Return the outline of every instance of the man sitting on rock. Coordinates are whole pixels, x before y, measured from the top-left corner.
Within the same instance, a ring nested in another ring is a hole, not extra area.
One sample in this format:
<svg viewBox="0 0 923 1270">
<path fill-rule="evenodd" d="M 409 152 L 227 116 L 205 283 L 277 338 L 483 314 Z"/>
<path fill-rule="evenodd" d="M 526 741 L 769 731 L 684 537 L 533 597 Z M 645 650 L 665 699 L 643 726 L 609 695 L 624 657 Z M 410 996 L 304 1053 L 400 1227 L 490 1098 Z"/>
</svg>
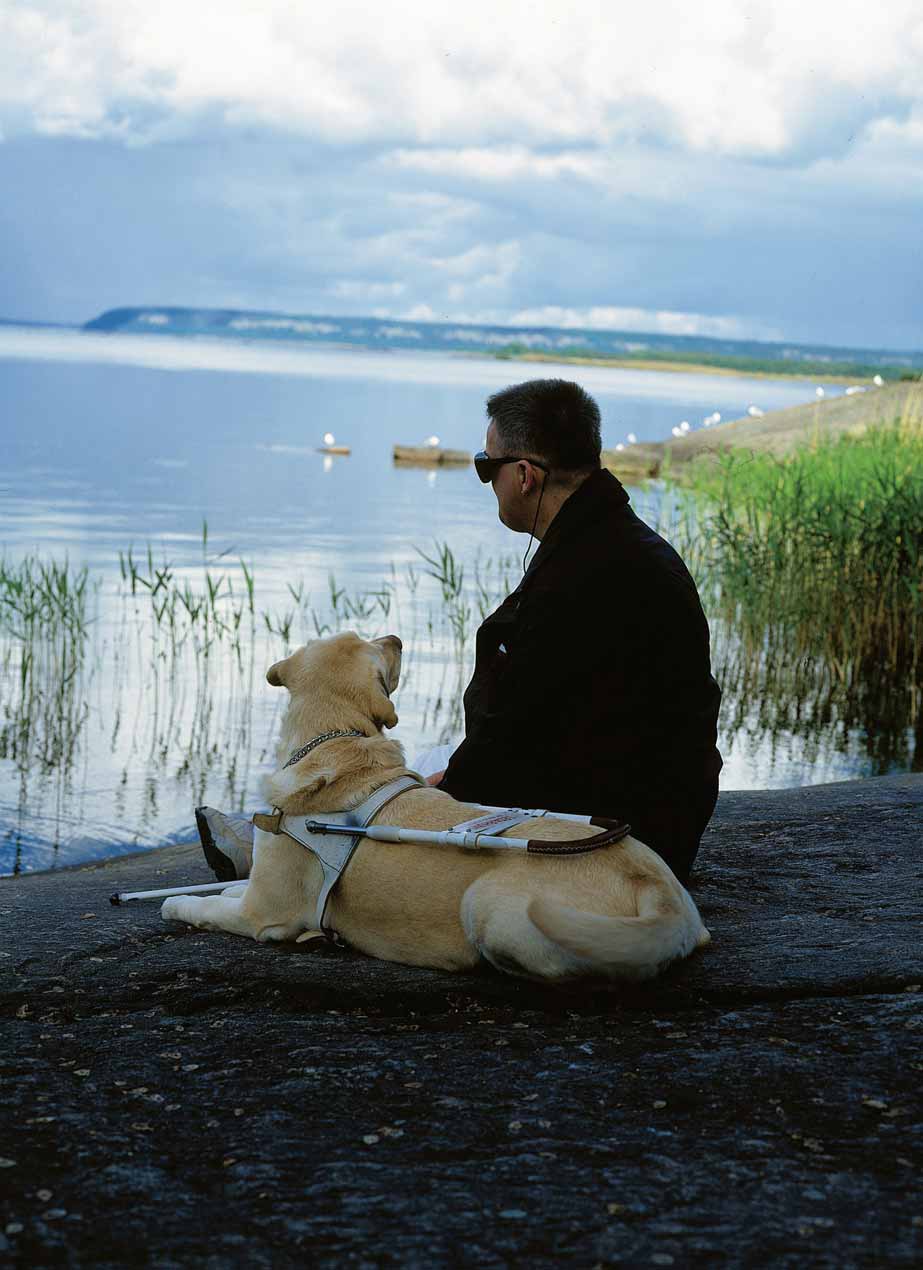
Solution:
<svg viewBox="0 0 923 1270">
<path fill-rule="evenodd" d="M 477 631 L 475 671 L 464 695 L 465 736 L 443 771 L 428 779 L 461 801 L 603 816 L 631 823 L 633 834 L 659 853 L 685 883 L 716 802 L 721 759 L 715 744 L 720 691 L 710 672 L 709 632 L 695 584 L 676 551 L 633 513 L 623 485 L 601 466 L 600 413 L 594 400 L 575 382 L 542 378 L 510 387 L 488 398 L 486 447 L 474 460 L 479 478 L 493 487 L 502 524 L 540 544 L 519 585 Z M 201 808 L 197 814 L 206 854 L 220 879 L 248 875 L 247 829 L 236 841 L 224 816 Z"/>
</svg>

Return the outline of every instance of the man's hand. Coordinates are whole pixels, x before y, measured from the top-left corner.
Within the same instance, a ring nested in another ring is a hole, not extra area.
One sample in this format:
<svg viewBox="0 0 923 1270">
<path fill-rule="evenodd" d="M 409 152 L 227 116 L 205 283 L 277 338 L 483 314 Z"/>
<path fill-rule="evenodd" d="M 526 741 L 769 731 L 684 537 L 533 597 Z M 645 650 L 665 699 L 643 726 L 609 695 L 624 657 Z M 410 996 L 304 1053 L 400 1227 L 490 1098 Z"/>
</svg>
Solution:
<svg viewBox="0 0 923 1270">
<path fill-rule="evenodd" d="M 443 770 L 425 777 L 425 783 L 429 786 L 437 786 L 443 778 L 445 774 L 445 768 Z"/>
</svg>

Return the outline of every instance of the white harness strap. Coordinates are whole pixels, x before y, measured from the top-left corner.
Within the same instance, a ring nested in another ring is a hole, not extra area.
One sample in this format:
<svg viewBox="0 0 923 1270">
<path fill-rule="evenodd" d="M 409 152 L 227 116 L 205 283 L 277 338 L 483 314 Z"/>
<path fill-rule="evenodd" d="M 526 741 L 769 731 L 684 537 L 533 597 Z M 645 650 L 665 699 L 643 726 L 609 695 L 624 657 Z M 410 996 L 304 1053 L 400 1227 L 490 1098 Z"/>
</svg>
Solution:
<svg viewBox="0 0 923 1270">
<path fill-rule="evenodd" d="M 538 819 L 550 816 L 555 818 L 589 824 L 591 820 L 591 816 L 553 812 L 543 809 L 505 808 L 481 805 L 486 814 L 455 825 L 452 832 L 471 832 L 497 835 L 514 826 L 532 819 Z"/>
<path fill-rule="evenodd" d="M 544 814 L 540 811 L 531 811 L 524 809 L 489 808 L 487 813 L 452 826 L 452 832 L 459 832 L 497 835 L 527 820 L 539 817 Z"/>
<path fill-rule="evenodd" d="M 279 829 L 313 853 L 320 863 L 323 871 L 323 881 L 317 900 L 315 917 L 317 930 L 329 937 L 334 933 L 324 923 L 325 912 L 330 895 L 349 863 L 363 836 L 362 832 L 387 803 L 408 789 L 421 786 L 421 782 L 414 776 L 402 776 L 376 790 L 356 808 L 346 811 L 324 813 L 325 821 L 358 829 L 355 835 L 323 835 L 309 833 L 305 827 L 314 817 L 282 815 Z"/>
<path fill-rule="evenodd" d="M 315 855 L 321 866 L 323 875 L 315 912 L 316 928 L 298 937 L 298 942 L 319 937 L 336 939 L 336 932 L 323 923 L 330 895 L 348 866 L 360 841 L 371 834 L 376 841 L 397 842 L 409 841 L 442 843 L 475 849 L 483 845 L 523 851 L 539 851 L 535 845 L 524 839 L 502 839 L 497 836 L 520 823 L 547 816 L 590 824 L 591 816 L 556 813 L 541 809 L 482 807 L 484 814 L 455 825 L 449 830 L 432 832 L 385 827 L 371 827 L 371 822 L 387 803 L 405 791 L 423 785 L 417 777 L 406 775 L 388 783 L 372 793 L 364 802 L 349 811 L 325 812 L 323 823 L 315 818 L 278 813 L 278 824 L 270 831 L 284 833 Z M 575 852 L 575 843 L 550 845 L 549 853 Z M 623 835 L 629 826 L 623 826 Z"/>
</svg>

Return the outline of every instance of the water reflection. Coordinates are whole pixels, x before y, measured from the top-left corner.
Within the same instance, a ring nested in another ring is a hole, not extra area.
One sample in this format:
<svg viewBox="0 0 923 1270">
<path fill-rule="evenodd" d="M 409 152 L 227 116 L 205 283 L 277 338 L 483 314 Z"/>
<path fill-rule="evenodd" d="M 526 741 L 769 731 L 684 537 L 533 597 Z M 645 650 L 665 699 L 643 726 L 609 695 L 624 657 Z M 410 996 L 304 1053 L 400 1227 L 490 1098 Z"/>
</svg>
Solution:
<svg viewBox="0 0 923 1270">
<path fill-rule="evenodd" d="M 713 669 L 724 693 L 719 724 L 720 744 L 732 757 L 742 751 L 765 763 L 779 786 L 812 783 L 855 776 L 874 776 L 896 771 L 923 771 L 923 681 L 916 677 L 897 678 L 859 658 L 843 666 L 801 649 L 768 631 L 759 645 L 746 641 L 723 621 L 713 621 Z"/>
<path fill-rule="evenodd" d="M 484 396 L 532 369 L 488 360 L 287 350 L 56 333 L 37 335 L 0 331 L 0 367 L 4 396 L 4 488 L 0 505 L 1 552 L 15 562 L 31 551 L 89 567 L 94 584 L 79 649 L 63 650 L 53 625 L 40 625 L 26 642 L 0 622 L 0 872 L 46 867 L 180 839 L 192 832 L 192 807 L 201 800 L 230 808 L 260 804 L 260 776 L 269 760 L 282 696 L 265 685 L 264 670 L 290 646 L 338 629 L 400 634 L 406 645 L 397 734 L 410 754 L 461 732 L 461 695 L 473 657 L 473 635 L 481 616 L 519 580 L 522 546 L 497 522 L 494 498 L 469 471 L 399 469 L 391 464 L 393 444 L 437 434 L 443 446 L 473 451 L 482 443 Z M 895 700 L 878 709 L 874 675 L 838 706 L 844 686 L 833 677 L 831 706 L 820 693 L 824 668 L 790 669 L 746 655 L 715 626 L 715 657 L 726 684 L 721 740 L 726 788 L 799 784 L 864 774 L 915 761 L 917 736 L 907 736 L 904 687 L 881 685 Z M 632 433 L 641 440 L 663 438 L 680 417 L 741 415 L 755 396 L 769 409 L 796 403 L 813 394 L 813 384 L 580 368 L 579 378 L 598 396 L 607 446 Z M 438 562 L 437 541 L 450 544 L 464 577 L 459 587 L 434 575 L 416 547 Z M 341 432 L 354 448 L 349 461 L 315 453 L 314 441 L 327 426 Z M 631 491 L 637 510 L 658 522 L 669 510 L 669 496 L 655 487 L 647 497 Z M 132 542 L 150 586 L 131 587 L 117 563 Z M 202 551 L 202 517 L 208 520 L 208 547 Z M 156 572 L 167 567 L 171 577 L 158 586 Z M 576 372 L 545 365 L 541 374 Z M 210 600 L 204 571 L 217 589 Z M 250 606 L 247 570 L 256 589 Z"/>
<path fill-rule="evenodd" d="M 462 693 L 471 669 L 475 628 L 518 578 L 514 556 L 478 556 L 461 563 L 445 546 L 402 569 L 393 565 L 377 587 L 350 589 L 331 576 L 324 600 L 311 596 L 302 583 L 290 586 L 286 610 L 262 608 L 258 580 L 246 566 L 212 554 L 199 568 L 170 569 L 152 558 L 133 562 L 117 587 L 97 589 L 90 617 L 76 638 L 62 639 L 60 630 L 35 631 L 28 645 L 8 628 L 0 636 L 4 697 L 0 752 L 16 775 L 4 784 L 0 873 L 65 865 L 192 836 L 192 808 L 203 801 L 232 810 L 260 805 L 260 778 L 270 762 L 283 695 L 265 685 L 265 668 L 306 638 L 352 627 L 368 638 L 395 630 L 405 642 L 404 672 L 395 702 L 402 721 L 395 734 L 411 754 L 432 744 L 452 742 L 462 733 Z M 762 784 L 786 785 L 848 776 L 921 766 L 920 684 L 900 683 L 861 667 L 830 666 L 821 658 L 787 653 L 784 641 L 747 642 L 724 620 L 712 622 L 714 670 L 724 689 L 719 740 L 726 758 L 725 787 L 736 786 L 735 772 L 759 769 Z"/>
</svg>

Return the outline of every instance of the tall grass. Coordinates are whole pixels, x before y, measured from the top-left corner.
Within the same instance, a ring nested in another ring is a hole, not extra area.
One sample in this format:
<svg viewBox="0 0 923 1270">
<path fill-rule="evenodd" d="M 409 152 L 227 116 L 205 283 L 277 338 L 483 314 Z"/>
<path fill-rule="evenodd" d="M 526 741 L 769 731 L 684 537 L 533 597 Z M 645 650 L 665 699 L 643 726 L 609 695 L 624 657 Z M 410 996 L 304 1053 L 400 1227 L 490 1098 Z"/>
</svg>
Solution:
<svg viewBox="0 0 923 1270">
<path fill-rule="evenodd" d="M 69 770 L 88 711 L 81 680 L 90 623 L 89 606 L 92 590 L 87 569 L 31 555 L 15 563 L 0 558 L 0 758 L 12 762 L 22 782 L 29 771 Z"/>
<path fill-rule="evenodd" d="M 918 424 L 900 423 L 856 437 L 814 443 L 785 458 L 732 453 L 696 463 L 689 474 L 701 529 L 707 540 L 707 562 L 702 580 L 706 607 L 732 624 L 741 638 L 752 646 L 788 660 L 808 654 L 824 656 L 839 678 L 901 678 L 912 685 L 915 716 L 923 672 L 923 429 Z"/>
<path fill-rule="evenodd" d="M 174 656 L 190 638 L 198 654 L 207 658 L 213 645 L 227 640 L 240 661 L 242 654 L 241 638 L 244 619 L 248 618 L 251 631 L 256 614 L 253 570 L 241 559 L 239 563 L 243 584 L 237 591 L 229 568 L 215 576 L 206 553 L 208 540 L 207 522 L 203 522 L 203 546 L 202 589 L 195 587 L 188 577 L 179 577 L 174 565 L 167 561 L 155 565 L 152 549 L 148 543 L 143 559 L 136 559 L 133 546 L 118 553 L 120 576 L 132 597 L 148 596 L 155 636 L 165 636 Z"/>
<path fill-rule="evenodd" d="M 75 569 L 66 559 L 62 562 L 47 560 L 31 555 L 13 564 L 0 557 L 0 628 L 24 640 L 39 630 L 46 632 L 58 630 L 75 640 L 83 637 L 87 623 L 88 573 L 86 567 Z"/>
</svg>

